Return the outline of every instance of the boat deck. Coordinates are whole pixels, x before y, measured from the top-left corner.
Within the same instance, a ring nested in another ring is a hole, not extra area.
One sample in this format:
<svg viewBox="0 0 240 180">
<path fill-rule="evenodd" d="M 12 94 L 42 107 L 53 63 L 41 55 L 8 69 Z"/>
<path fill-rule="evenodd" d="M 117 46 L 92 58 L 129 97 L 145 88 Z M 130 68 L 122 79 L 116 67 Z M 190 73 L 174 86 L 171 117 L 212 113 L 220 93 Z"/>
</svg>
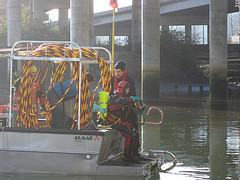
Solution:
<svg viewBox="0 0 240 180">
<path fill-rule="evenodd" d="M 145 177 L 150 176 L 153 174 L 151 173 L 154 169 L 155 171 L 154 167 L 158 167 L 154 165 L 158 162 L 153 161 L 138 163 L 125 161 L 120 157 L 113 159 L 103 163 L 97 166 L 96 173 L 98 175 L 107 175 L 105 174 L 112 175 L 118 175 L 125 176 L 123 175 L 131 176 L 135 176 Z"/>
</svg>

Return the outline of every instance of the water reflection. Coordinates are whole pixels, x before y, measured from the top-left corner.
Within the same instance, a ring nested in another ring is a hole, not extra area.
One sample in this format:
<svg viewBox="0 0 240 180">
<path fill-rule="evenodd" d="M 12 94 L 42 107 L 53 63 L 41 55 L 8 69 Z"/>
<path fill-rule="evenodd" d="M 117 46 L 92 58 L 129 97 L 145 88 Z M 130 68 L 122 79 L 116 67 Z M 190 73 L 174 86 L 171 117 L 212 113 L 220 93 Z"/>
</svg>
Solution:
<svg viewBox="0 0 240 180">
<path fill-rule="evenodd" d="M 209 179 L 213 180 L 218 179 L 238 179 L 239 169 L 239 146 L 240 124 L 239 120 L 240 116 L 238 103 L 226 110 L 211 110 L 209 104 L 205 102 L 200 103 L 199 106 L 181 106 L 178 101 L 177 106 L 167 106 L 162 105 L 161 107 L 165 115 L 164 123 L 160 129 L 160 145 L 161 149 L 165 149 L 174 153 L 178 159 L 178 165 L 174 169 L 167 173 L 161 175 L 161 179 L 167 180 L 170 179 Z"/>
<path fill-rule="evenodd" d="M 220 179 L 226 179 L 227 173 L 227 145 L 226 141 L 227 137 L 227 112 L 214 110 L 210 110 L 209 125 L 209 156 L 210 174 L 210 178 L 211 180 Z"/>
</svg>

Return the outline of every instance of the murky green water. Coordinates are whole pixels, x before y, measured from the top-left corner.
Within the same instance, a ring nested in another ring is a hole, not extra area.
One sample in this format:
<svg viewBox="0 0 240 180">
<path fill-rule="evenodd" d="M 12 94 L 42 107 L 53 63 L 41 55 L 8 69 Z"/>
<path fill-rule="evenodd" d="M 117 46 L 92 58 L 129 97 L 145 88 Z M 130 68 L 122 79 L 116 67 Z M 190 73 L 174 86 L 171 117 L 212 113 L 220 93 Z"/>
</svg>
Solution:
<svg viewBox="0 0 240 180">
<path fill-rule="evenodd" d="M 208 103 L 202 99 L 179 100 L 171 100 L 158 106 L 164 113 L 164 121 L 160 126 L 150 125 L 143 125 L 143 151 L 156 150 L 167 150 L 173 153 L 177 158 L 178 162 L 176 167 L 168 172 L 164 173 L 160 173 L 160 179 L 167 180 L 198 180 L 202 179 L 221 180 L 230 179 L 235 180 L 239 179 L 239 165 L 240 121 L 240 103 L 236 101 L 229 103 L 227 110 L 211 110 Z M 31 179 L 38 180 L 42 179 L 46 180 L 65 179 L 73 180 L 78 179 L 129 179 L 133 179 L 133 177 L 98 177 L 80 176 L 50 175 L 22 174 L 18 175 L 6 174 L 2 174 L 0 178 L 5 180 L 20 179 Z M 148 117 L 146 115 L 146 121 L 159 122 L 161 117 L 159 111 L 153 110 Z"/>
<path fill-rule="evenodd" d="M 237 180 L 239 175 L 239 152 L 240 122 L 239 103 L 229 103 L 228 110 L 211 110 L 208 103 L 203 101 L 199 103 L 187 106 L 186 103 L 174 103 L 178 106 L 169 105 L 158 106 L 164 111 L 164 121 L 161 127 L 152 127 L 145 125 L 144 130 L 144 150 L 155 149 L 159 148 L 170 151 L 175 154 L 178 160 L 177 166 L 169 172 L 160 174 L 161 179 L 166 180 L 170 180 L 174 179 L 181 180 L 188 180 L 209 179 L 213 180 L 217 179 L 221 180 L 230 179 Z M 155 113 L 153 119 L 157 117 Z"/>
</svg>

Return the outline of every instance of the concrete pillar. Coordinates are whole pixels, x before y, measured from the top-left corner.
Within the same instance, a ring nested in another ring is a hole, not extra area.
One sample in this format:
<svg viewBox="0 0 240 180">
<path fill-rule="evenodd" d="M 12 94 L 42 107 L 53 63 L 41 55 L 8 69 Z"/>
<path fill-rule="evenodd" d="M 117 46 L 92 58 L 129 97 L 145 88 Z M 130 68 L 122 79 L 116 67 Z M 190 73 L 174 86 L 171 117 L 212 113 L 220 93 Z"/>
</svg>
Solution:
<svg viewBox="0 0 240 180">
<path fill-rule="evenodd" d="M 131 46 L 132 53 L 131 54 L 128 58 L 127 66 L 129 71 L 132 74 L 136 84 L 136 89 L 140 89 L 141 75 L 141 1 L 139 0 L 132 0 L 132 20 L 131 31 L 129 34 L 129 43 Z"/>
<path fill-rule="evenodd" d="M 132 0 L 132 52 L 138 56 L 139 57 L 140 57 L 141 45 L 141 1 L 139 0 Z"/>
<path fill-rule="evenodd" d="M 82 1 L 76 0 L 70 0 L 71 15 L 70 28 L 70 40 L 76 43 L 80 46 L 89 46 L 89 0 L 80 0 Z"/>
<path fill-rule="evenodd" d="M 93 0 L 89 0 L 89 45 L 91 46 L 95 46 L 95 42 L 94 29 L 94 2 Z"/>
<path fill-rule="evenodd" d="M 191 25 L 185 25 L 185 42 L 187 42 L 191 43 Z"/>
<path fill-rule="evenodd" d="M 60 8 L 59 11 L 59 20 L 58 24 L 59 22 L 59 27 L 60 29 L 65 28 L 66 28 L 67 25 L 68 27 L 68 9 L 66 8 Z"/>
<path fill-rule="evenodd" d="M 63 36 L 63 40 L 69 40 L 69 30 L 68 15 L 68 9 L 66 8 L 60 8 L 59 11 L 59 19 L 58 24 L 59 22 L 59 28 L 63 34 L 64 38 Z"/>
<path fill-rule="evenodd" d="M 142 0 L 143 2 L 143 32 L 142 37 L 143 35 L 142 60 L 142 82 L 143 90 L 142 94 L 144 99 L 147 100 L 159 100 L 160 90 L 160 21 L 159 23 L 160 17 L 160 4 L 159 0 L 151 0 L 150 4 L 148 0 Z"/>
<path fill-rule="evenodd" d="M 227 2 L 229 1 L 223 0 L 210 0 L 210 9 L 209 7 L 210 13 L 210 46 L 209 50 L 210 54 L 210 97 L 212 105 L 216 103 L 222 102 L 226 102 L 227 98 Z"/>
<path fill-rule="evenodd" d="M 37 23 L 38 27 L 43 27 L 43 23 L 45 18 L 44 3 L 44 1 L 42 0 L 34 0 L 33 11 L 34 11 L 33 14 L 34 22 Z"/>
<path fill-rule="evenodd" d="M 19 0 L 8 0 L 7 3 L 7 9 L 8 27 L 7 25 L 8 33 L 8 46 L 10 46 L 14 45 L 14 43 L 20 40 L 21 40 L 21 1 Z"/>
<path fill-rule="evenodd" d="M 207 44 L 209 45 L 210 43 L 209 44 L 210 40 L 210 25 L 207 25 L 208 30 L 207 33 L 208 37 L 207 40 L 208 40 Z"/>
</svg>

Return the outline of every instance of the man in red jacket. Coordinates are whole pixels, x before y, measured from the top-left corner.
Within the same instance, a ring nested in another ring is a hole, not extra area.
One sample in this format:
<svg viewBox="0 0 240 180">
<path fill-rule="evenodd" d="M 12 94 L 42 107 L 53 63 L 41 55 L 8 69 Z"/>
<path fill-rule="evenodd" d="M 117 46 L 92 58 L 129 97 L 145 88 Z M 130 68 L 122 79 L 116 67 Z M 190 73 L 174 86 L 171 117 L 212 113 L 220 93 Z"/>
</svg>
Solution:
<svg viewBox="0 0 240 180">
<path fill-rule="evenodd" d="M 120 81 L 124 81 L 128 82 L 130 86 L 129 93 L 128 92 L 127 97 L 134 96 L 136 96 L 135 82 L 132 77 L 131 77 L 126 69 L 126 65 L 123 61 L 119 60 L 114 66 L 114 70 L 115 74 L 111 79 L 111 87 L 112 87 L 110 92 L 110 96 L 112 96 L 117 89 L 118 84 Z"/>
</svg>

